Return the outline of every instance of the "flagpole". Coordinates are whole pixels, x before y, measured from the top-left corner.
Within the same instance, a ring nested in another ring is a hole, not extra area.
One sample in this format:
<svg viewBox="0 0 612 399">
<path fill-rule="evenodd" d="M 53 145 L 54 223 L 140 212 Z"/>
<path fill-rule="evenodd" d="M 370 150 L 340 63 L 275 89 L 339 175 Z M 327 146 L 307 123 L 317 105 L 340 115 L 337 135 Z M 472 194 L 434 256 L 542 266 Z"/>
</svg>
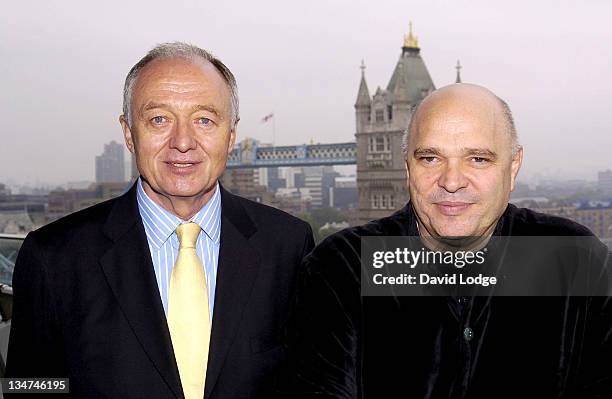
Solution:
<svg viewBox="0 0 612 399">
<path fill-rule="evenodd" d="M 273 125 L 272 123 L 273 129 L 273 138 L 272 142 L 273 150 L 273 157 L 275 157 L 276 156 L 275 151 L 275 124 L 276 126 L 275 119 L 276 121 L 275 113 L 273 110 L 272 112 L 273 117 L 272 115 Z"/>
</svg>

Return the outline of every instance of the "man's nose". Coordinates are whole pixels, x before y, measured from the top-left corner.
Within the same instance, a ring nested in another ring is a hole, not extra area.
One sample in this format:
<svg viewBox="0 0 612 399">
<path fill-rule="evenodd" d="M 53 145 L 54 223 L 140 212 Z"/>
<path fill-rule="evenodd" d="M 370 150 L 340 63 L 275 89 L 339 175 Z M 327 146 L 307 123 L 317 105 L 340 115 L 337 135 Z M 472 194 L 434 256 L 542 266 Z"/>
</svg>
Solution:
<svg viewBox="0 0 612 399">
<path fill-rule="evenodd" d="M 194 126 L 187 121 L 178 121 L 173 127 L 169 144 L 171 148 L 176 149 L 181 152 L 186 152 L 196 148 L 197 142 L 195 136 L 196 132 L 195 131 Z"/>
<path fill-rule="evenodd" d="M 466 177 L 462 168 L 461 162 L 458 160 L 449 160 L 445 165 L 440 176 L 438 180 L 438 185 L 443 188 L 448 192 L 452 193 L 467 187 L 468 181 Z"/>
</svg>

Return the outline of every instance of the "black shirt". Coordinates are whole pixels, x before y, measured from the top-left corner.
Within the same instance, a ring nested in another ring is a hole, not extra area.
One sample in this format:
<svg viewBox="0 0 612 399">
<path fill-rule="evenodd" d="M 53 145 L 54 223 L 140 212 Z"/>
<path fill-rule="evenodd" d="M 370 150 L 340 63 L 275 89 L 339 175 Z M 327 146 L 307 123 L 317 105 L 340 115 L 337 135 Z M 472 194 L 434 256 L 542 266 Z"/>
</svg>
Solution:
<svg viewBox="0 0 612 399">
<path fill-rule="evenodd" d="M 612 398 L 612 301 L 606 296 L 496 297 L 465 296 L 459 297 L 369 297 L 361 295 L 361 236 L 417 236 L 416 218 L 410 202 L 403 209 L 388 217 L 342 231 L 324 240 L 304 261 L 288 333 L 289 359 L 279 378 L 278 390 L 281 397 L 390 399 L 401 398 Z M 509 204 L 496 226 L 493 236 L 593 236 L 587 228 L 565 219 L 541 214 Z M 610 262 L 609 249 L 595 239 L 599 259 Z"/>
</svg>

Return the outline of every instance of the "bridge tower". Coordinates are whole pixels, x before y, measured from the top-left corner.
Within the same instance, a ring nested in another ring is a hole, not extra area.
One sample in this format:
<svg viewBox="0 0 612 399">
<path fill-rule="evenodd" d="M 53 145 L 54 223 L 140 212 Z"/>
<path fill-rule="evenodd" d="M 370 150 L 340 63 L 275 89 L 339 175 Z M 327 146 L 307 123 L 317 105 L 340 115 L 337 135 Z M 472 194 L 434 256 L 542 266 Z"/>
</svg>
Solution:
<svg viewBox="0 0 612 399">
<path fill-rule="evenodd" d="M 356 115 L 357 173 L 357 183 L 359 199 L 359 218 L 362 223 L 389 215 L 396 210 L 404 206 L 409 199 L 404 158 L 401 147 L 403 133 L 407 127 L 414 109 L 424 98 L 435 89 L 433 82 L 421 56 L 417 37 L 413 35 L 411 23 L 409 33 L 405 36 L 400 56 L 386 89 L 378 88 L 371 98 L 365 78 L 365 66 L 362 60 L 361 80 L 355 105 Z"/>
</svg>

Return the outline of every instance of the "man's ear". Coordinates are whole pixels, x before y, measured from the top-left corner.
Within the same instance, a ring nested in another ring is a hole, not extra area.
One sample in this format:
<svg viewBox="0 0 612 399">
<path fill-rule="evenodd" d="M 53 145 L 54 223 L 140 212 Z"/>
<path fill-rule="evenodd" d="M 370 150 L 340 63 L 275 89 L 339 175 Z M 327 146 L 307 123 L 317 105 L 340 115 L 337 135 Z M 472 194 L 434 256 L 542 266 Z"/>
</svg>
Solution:
<svg viewBox="0 0 612 399">
<path fill-rule="evenodd" d="M 523 148 L 522 146 L 518 146 L 516 153 L 512 161 L 511 166 L 511 182 L 510 191 L 513 191 L 515 187 L 515 182 L 519 171 L 522 164 L 523 156 Z"/>
<path fill-rule="evenodd" d="M 125 142 L 126 146 L 131 153 L 133 154 L 135 153 L 135 149 L 133 137 L 131 130 L 124 115 L 119 116 L 119 121 L 121 125 L 123 132 Z"/>
</svg>

